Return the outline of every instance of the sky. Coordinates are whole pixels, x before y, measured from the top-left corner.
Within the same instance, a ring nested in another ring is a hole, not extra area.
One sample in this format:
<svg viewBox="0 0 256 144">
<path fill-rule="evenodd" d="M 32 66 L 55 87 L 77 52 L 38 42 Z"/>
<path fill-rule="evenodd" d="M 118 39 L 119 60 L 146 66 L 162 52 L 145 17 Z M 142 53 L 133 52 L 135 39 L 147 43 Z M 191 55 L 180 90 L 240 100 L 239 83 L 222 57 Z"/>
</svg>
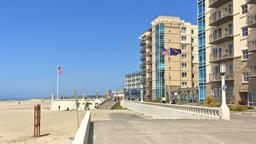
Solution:
<svg viewBox="0 0 256 144">
<path fill-rule="evenodd" d="M 6 98 L 49 97 L 52 91 L 56 91 L 56 67 L 59 65 L 64 67 L 64 72 L 60 76 L 59 96 L 63 96 L 72 95 L 75 88 L 79 95 L 83 88 L 88 95 L 95 95 L 97 89 L 101 94 L 105 94 L 108 89 L 117 89 L 124 86 L 124 75 L 130 72 L 136 72 L 140 70 L 139 36 L 150 27 L 151 21 L 159 15 L 174 16 L 178 16 L 187 21 L 196 24 L 196 0 L 188 0 L 184 5 L 184 1 L 178 0 L 74 0 L 0 0 L 0 7 L 0 99 Z"/>
</svg>

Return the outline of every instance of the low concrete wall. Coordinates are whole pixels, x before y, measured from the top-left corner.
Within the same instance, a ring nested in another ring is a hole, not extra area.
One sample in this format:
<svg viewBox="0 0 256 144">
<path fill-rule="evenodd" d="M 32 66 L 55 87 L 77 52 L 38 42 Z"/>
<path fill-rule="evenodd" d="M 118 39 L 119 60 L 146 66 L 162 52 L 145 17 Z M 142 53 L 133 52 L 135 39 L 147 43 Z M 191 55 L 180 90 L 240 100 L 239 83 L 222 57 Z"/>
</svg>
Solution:
<svg viewBox="0 0 256 144">
<path fill-rule="evenodd" d="M 85 115 L 76 134 L 72 143 L 73 144 L 88 144 L 89 139 L 90 127 L 91 117 L 91 113 L 89 110 Z"/>
<path fill-rule="evenodd" d="M 65 99 L 61 100 L 52 100 L 51 103 L 50 110 L 59 111 L 57 110 L 64 111 L 68 109 L 71 110 L 71 111 L 76 109 L 76 103 L 75 99 Z M 91 109 L 94 109 L 96 105 L 100 105 L 101 103 L 105 101 L 105 99 L 101 98 L 103 99 L 90 100 L 84 99 L 86 100 L 82 99 L 79 99 L 78 101 L 79 105 L 78 110 L 86 110 L 86 103 L 90 103 L 88 104 L 91 105 Z"/>
<path fill-rule="evenodd" d="M 121 101 L 121 105 L 126 108 L 132 111 L 142 114 L 146 116 L 151 117 L 154 119 L 204 119 L 217 120 L 221 119 L 220 113 L 220 109 L 218 108 L 210 108 L 204 107 L 190 106 L 163 104 L 158 104 L 142 102 L 125 101 Z"/>
</svg>

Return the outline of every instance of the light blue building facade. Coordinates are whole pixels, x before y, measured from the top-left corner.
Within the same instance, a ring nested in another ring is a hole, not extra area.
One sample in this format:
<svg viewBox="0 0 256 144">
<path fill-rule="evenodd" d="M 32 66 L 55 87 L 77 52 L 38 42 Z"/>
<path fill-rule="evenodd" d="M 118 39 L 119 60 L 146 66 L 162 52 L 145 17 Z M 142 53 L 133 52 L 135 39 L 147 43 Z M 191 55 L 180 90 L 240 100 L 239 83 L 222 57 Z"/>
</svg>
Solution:
<svg viewBox="0 0 256 144">
<path fill-rule="evenodd" d="M 198 0 L 197 4 L 198 6 L 198 42 L 198 56 L 199 76 L 199 101 L 201 102 L 205 100 L 206 96 L 206 50 L 205 33 L 205 0 Z"/>
</svg>

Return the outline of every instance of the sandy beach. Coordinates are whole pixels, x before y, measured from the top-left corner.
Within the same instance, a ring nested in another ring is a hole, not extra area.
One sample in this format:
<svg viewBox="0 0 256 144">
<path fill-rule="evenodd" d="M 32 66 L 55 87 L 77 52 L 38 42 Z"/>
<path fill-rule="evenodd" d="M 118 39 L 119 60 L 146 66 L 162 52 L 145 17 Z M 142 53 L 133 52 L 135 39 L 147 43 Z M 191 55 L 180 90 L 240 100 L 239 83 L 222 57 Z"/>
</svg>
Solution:
<svg viewBox="0 0 256 144">
<path fill-rule="evenodd" d="M 20 101 L 19 105 L 18 101 L 0 101 L 0 144 L 14 144 L 12 143 L 22 144 L 67 144 L 71 143 L 74 136 L 77 130 L 76 116 L 76 112 L 65 111 L 61 112 L 55 111 L 49 111 L 50 101 L 34 100 L 28 100 L 26 101 Z M 41 104 L 42 108 L 41 119 L 41 138 L 33 138 L 33 109 L 35 104 Z M 79 112 L 80 123 L 85 113 L 86 112 Z"/>
</svg>

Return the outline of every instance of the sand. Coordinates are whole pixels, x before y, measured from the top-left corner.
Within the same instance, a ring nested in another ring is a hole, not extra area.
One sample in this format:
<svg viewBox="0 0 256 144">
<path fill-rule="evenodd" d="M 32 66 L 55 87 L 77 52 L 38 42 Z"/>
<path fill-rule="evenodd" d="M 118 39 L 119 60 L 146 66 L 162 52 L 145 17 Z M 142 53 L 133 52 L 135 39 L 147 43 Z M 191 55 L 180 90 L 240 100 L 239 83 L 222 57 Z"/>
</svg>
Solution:
<svg viewBox="0 0 256 144">
<path fill-rule="evenodd" d="M 76 113 L 67 111 L 63 112 L 53 111 L 49 111 L 50 101 L 34 100 L 29 100 L 27 101 L 22 101 L 18 105 L 18 101 L 1 101 L 0 104 L 0 144 L 6 144 L 10 143 L 11 144 L 15 143 L 20 144 L 68 144 L 72 142 L 72 140 L 76 133 L 77 129 L 76 117 Z M 33 131 L 34 133 L 33 126 L 34 123 L 33 118 L 33 109 L 35 104 L 42 104 L 41 123 L 41 138 L 33 138 Z M 79 112 L 80 123 L 83 118 L 85 112 Z"/>
</svg>

